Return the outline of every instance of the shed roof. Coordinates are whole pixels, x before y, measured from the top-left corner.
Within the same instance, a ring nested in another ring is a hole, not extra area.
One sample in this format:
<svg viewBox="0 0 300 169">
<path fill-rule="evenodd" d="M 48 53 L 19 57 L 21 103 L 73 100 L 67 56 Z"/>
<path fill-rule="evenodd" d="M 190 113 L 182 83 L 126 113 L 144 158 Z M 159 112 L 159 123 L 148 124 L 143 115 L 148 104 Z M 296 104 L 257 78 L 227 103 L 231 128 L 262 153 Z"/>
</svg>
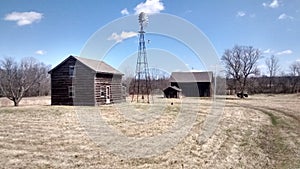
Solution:
<svg viewBox="0 0 300 169">
<path fill-rule="evenodd" d="M 162 91 L 165 91 L 170 88 L 177 91 L 181 92 L 182 90 L 179 88 L 175 86 L 169 86 Z"/>
<path fill-rule="evenodd" d="M 74 58 L 81 63 L 85 65 L 97 73 L 105 73 L 116 74 L 123 75 L 122 73 L 108 64 L 103 61 L 96 60 L 92 59 L 83 58 L 83 57 L 74 56 L 70 55 L 70 56 L 58 65 L 48 72 L 50 73 L 61 65 L 69 59 L 72 58 Z"/>
<path fill-rule="evenodd" d="M 170 82 L 212 82 L 213 76 L 213 72 L 209 71 L 205 72 L 172 72 L 170 79 Z"/>
</svg>

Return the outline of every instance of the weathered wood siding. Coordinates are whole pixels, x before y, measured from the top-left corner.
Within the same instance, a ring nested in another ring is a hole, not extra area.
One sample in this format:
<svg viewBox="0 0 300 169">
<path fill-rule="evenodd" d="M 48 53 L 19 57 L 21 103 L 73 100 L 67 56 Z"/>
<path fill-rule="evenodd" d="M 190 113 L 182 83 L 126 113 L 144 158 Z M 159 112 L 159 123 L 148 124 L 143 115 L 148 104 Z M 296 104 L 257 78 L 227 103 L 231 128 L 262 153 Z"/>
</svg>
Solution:
<svg viewBox="0 0 300 169">
<path fill-rule="evenodd" d="M 174 89 L 173 89 L 170 87 L 169 87 L 163 91 L 166 98 L 180 98 L 180 91 L 178 91 Z"/>
<path fill-rule="evenodd" d="M 87 106 L 88 105 L 95 106 L 94 87 L 94 78 L 96 73 L 85 65 L 84 65 L 80 62 L 76 62 L 75 67 L 76 73 L 75 71 L 75 76 L 73 79 L 73 83 L 75 87 L 75 92 L 74 105 L 83 105 Z"/>
<path fill-rule="evenodd" d="M 120 75 L 114 75 L 112 79 L 111 88 L 112 99 L 114 100 L 114 103 L 119 103 L 125 101 L 124 94 L 122 88 L 122 76 Z"/>
<path fill-rule="evenodd" d="M 110 90 L 110 96 L 109 94 L 110 102 L 111 103 L 118 103 L 123 101 L 122 89 L 121 80 L 122 76 L 120 75 L 116 75 L 101 73 L 97 73 L 95 77 L 95 97 L 96 105 L 106 104 L 106 99 L 107 93 L 106 87 L 109 86 Z"/>
<path fill-rule="evenodd" d="M 182 95 L 186 96 L 187 97 L 210 97 L 211 95 L 211 83 L 207 82 L 197 82 L 199 83 L 193 82 L 182 82 L 178 83 L 174 82 L 171 82 L 171 86 L 175 86 L 181 89 L 182 89 Z"/>
<path fill-rule="evenodd" d="M 94 90 L 94 80 L 95 72 L 86 66 L 79 62 L 74 58 L 70 58 L 54 70 L 51 73 L 51 104 L 54 105 L 95 105 Z M 75 97 L 69 97 L 69 86 L 75 86 Z M 73 77 L 70 77 L 69 72 L 69 66 L 75 66 L 74 68 L 75 72 Z"/>
</svg>

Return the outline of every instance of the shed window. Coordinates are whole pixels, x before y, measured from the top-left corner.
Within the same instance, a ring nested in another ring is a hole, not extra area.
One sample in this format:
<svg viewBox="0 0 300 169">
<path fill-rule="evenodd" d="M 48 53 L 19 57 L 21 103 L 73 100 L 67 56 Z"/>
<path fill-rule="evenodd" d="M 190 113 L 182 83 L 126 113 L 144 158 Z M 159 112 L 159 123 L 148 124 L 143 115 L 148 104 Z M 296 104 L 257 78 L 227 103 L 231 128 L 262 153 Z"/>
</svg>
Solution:
<svg viewBox="0 0 300 169">
<path fill-rule="evenodd" d="M 69 96 L 69 97 L 73 97 L 71 98 L 75 97 L 75 87 L 73 86 L 69 86 L 68 90 Z"/>
<path fill-rule="evenodd" d="M 75 66 L 69 66 L 69 77 L 75 77 Z"/>
</svg>

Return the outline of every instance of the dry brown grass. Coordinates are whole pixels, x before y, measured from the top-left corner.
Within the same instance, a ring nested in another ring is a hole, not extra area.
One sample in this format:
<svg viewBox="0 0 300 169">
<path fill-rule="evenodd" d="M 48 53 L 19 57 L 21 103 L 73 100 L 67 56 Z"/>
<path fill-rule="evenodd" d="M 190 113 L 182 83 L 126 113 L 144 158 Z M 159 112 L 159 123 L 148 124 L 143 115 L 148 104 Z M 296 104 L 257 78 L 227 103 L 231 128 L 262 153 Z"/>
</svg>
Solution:
<svg viewBox="0 0 300 169">
<path fill-rule="evenodd" d="M 51 96 L 42 96 L 38 97 L 26 97 L 22 98 L 22 99 L 19 104 L 21 106 L 26 106 L 33 105 L 31 106 L 42 105 L 49 105 L 51 104 L 50 97 Z M 3 107 L 14 106 L 13 102 L 7 98 L 5 97 L 0 97 L 0 107 Z"/>
<path fill-rule="evenodd" d="M 202 144 L 197 143 L 198 136 L 211 105 L 211 99 L 201 99 L 198 108 L 193 104 L 194 100 L 192 98 L 189 106 L 192 111 L 197 111 L 198 115 L 196 121 L 187 137 L 169 151 L 153 157 L 135 159 L 123 157 L 110 153 L 103 146 L 97 146 L 84 131 L 77 118 L 74 107 L 68 106 L 49 106 L 49 98 L 38 98 L 38 102 L 33 98 L 25 99 L 20 103 L 20 107 L 13 107 L 9 104 L 4 103 L 1 97 L 0 118 L 0 168 L 181 168 L 296 168 L 300 168 L 300 95 L 276 95 L 272 96 L 256 95 L 242 100 L 228 97 L 225 108 L 218 126 L 212 137 Z M 127 119 L 117 111 L 114 105 L 98 107 L 81 107 L 87 110 L 100 109 L 103 117 L 109 125 L 125 135 L 131 137 L 147 137 L 163 133 L 170 128 L 176 119 L 179 109 L 180 100 L 164 100 L 165 107 L 164 113 L 152 122 L 143 125 L 137 124 Z M 136 109 L 147 109 L 147 105 L 134 105 Z M 127 103 L 117 107 L 122 109 L 126 108 Z M 175 103 L 172 107 L 169 102 Z"/>
</svg>

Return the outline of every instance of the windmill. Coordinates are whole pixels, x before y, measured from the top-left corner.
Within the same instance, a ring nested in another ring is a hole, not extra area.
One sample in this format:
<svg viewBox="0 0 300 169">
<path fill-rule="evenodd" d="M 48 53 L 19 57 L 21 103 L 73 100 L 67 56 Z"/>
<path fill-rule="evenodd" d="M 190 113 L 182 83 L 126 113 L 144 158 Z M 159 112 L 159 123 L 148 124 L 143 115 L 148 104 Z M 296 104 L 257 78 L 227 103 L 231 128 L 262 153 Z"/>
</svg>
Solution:
<svg viewBox="0 0 300 169">
<path fill-rule="evenodd" d="M 139 34 L 139 38 L 138 55 L 136 65 L 135 75 L 133 87 L 132 92 L 132 102 L 134 101 L 138 102 L 140 101 L 150 103 L 149 96 L 151 88 L 150 75 L 148 65 L 146 49 L 144 36 L 145 34 L 144 28 L 147 26 L 148 22 L 148 18 L 146 14 L 147 13 L 141 12 L 139 15 L 138 19 L 140 27 Z"/>
</svg>

